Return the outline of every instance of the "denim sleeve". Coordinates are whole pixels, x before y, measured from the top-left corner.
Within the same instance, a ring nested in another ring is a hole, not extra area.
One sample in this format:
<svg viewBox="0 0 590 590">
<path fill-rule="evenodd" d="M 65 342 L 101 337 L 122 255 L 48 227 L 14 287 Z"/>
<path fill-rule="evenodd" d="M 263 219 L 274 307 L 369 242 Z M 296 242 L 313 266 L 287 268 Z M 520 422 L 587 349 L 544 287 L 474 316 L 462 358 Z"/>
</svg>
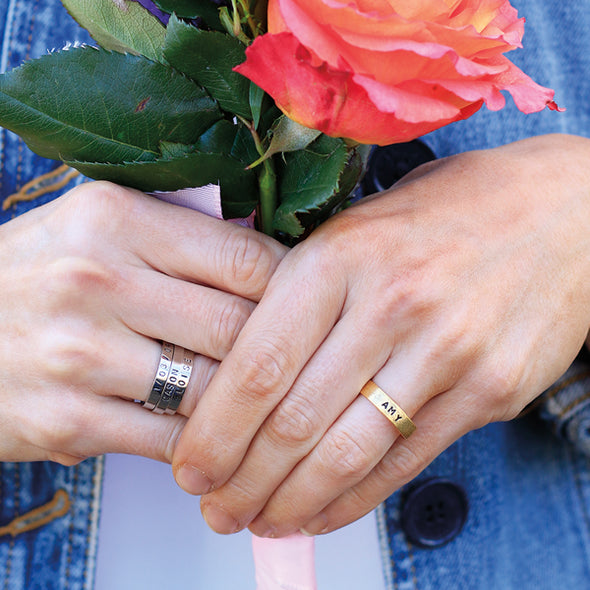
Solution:
<svg viewBox="0 0 590 590">
<path fill-rule="evenodd" d="M 91 38 L 67 13 L 59 0 L 0 0 L 0 72 L 3 73 L 17 67 L 27 60 L 39 57 L 52 50 L 58 50 L 69 44 L 92 43 Z M 62 194 L 84 180 L 81 176 L 62 166 L 60 162 L 44 159 L 31 152 L 20 138 L 7 130 L 0 128 L 0 223 L 7 221 Z"/>
<path fill-rule="evenodd" d="M 36 590 L 92 590 L 103 458 L 87 459 L 75 468 L 48 462 L 22 463 L 0 462 L 0 588 Z M 59 0 L 0 0 L 0 73 L 18 66 L 26 60 L 75 42 L 89 42 L 90 38 L 66 12 Z M 68 171 L 60 169 L 62 163 L 41 158 L 32 153 L 16 135 L 0 128 L 0 204 L 6 204 L 5 208 L 0 207 L 0 222 L 4 222 L 61 194 L 83 179 L 79 176 L 68 177 Z M 69 509 L 61 511 L 46 509 L 58 493 L 66 498 Z M 8 532 L 15 523 L 22 522 L 28 522 L 26 529 Z"/>
<path fill-rule="evenodd" d="M 590 354 L 585 347 L 565 374 L 539 398 L 539 413 L 542 418 L 547 421 L 556 435 L 572 443 L 585 454 L 590 456 Z"/>
<path fill-rule="evenodd" d="M 424 137 L 424 141 L 438 158 L 470 150 L 492 148 L 532 136 L 554 133 L 563 133 L 590 137 L 590 109 L 587 104 L 590 93 L 590 5 L 586 2 L 560 2 L 549 0 L 511 0 L 513 4 L 526 19 L 523 47 L 510 53 L 508 57 L 540 84 L 554 89 L 556 102 L 567 110 L 560 113 L 545 110 L 539 113 L 525 115 L 518 110 L 508 96 L 506 108 L 493 113 L 484 107 L 471 118 L 440 129 Z M 583 352 L 563 377 L 538 400 L 535 406 L 554 432 L 572 443 L 583 453 L 590 455 L 590 361 L 587 353 Z"/>
</svg>

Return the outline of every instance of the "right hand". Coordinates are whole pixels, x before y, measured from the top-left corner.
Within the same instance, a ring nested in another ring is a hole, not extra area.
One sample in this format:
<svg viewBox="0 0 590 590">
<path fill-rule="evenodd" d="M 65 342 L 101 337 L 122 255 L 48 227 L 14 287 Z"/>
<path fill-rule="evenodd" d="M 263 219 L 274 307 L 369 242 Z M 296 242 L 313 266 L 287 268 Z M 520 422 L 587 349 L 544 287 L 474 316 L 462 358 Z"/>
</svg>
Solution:
<svg viewBox="0 0 590 590">
<path fill-rule="evenodd" d="M 0 461 L 53 460 L 70 466 L 89 456 L 110 452 L 138 454 L 170 463 L 175 444 L 200 395 L 255 306 L 286 249 L 260 233 L 151 198 L 139 192 L 103 182 L 83 184 L 58 199 L 0 226 L 0 384 Z M 176 415 L 156 415 L 134 402 L 148 397 L 160 356 L 162 339 L 198 352 L 189 386 Z"/>
</svg>

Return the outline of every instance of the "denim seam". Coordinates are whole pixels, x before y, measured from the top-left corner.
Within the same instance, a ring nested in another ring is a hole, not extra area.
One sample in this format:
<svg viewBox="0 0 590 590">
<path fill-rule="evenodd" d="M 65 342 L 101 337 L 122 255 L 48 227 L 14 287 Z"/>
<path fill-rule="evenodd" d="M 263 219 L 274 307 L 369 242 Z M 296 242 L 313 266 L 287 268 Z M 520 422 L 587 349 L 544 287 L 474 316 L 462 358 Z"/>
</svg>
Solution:
<svg viewBox="0 0 590 590">
<path fill-rule="evenodd" d="M 415 565 L 415 561 L 413 551 L 413 544 L 406 539 L 406 543 L 408 554 L 410 561 L 410 569 L 415 590 L 418 588 L 418 583 Z"/>
<path fill-rule="evenodd" d="M 87 532 L 87 546 L 86 553 L 84 590 L 91 590 L 94 586 L 94 581 L 96 566 L 97 546 L 97 542 L 102 491 L 104 471 L 104 464 L 105 460 L 104 455 L 95 458 L 95 471 L 93 480 L 93 484 L 91 511 Z"/>
<path fill-rule="evenodd" d="M 548 389 L 525 407 L 518 415 L 517 419 L 523 418 L 547 403 L 548 401 L 553 399 L 560 393 L 569 386 L 584 380 L 590 377 L 590 371 L 583 371 L 567 378 L 562 381 L 557 383 Z M 558 427 L 557 428 L 554 424 L 553 429 L 555 433 Z"/>
<path fill-rule="evenodd" d="M 560 418 L 565 418 L 566 415 L 578 406 L 590 398 L 590 391 L 587 392 L 574 400 L 569 404 L 562 409 L 558 416 Z"/>
<path fill-rule="evenodd" d="M 590 378 L 590 371 L 584 371 L 568 378 L 552 387 L 548 389 L 546 393 L 543 397 L 544 400 L 552 399 L 553 398 L 567 387 L 573 384 L 584 380 Z"/>
<path fill-rule="evenodd" d="M 375 510 L 379 540 L 381 559 L 382 571 L 386 590 L 395 590 L 397 586 L 395 579 L 395 570 L 391 563 L 393 558 L 391 548 L 389 544 L 389 538 L 387 528 L 385 512 L 385 504 L 381 503 Z"/>
<path fill-rule="evenodd" d="M 585 530 L 590 532 L 590 515 L 588 511 L 588 507 L 582 489 L 583 485 L 580 478 L 580 471 L 577 467 L 577 463 L 573 448 L 568 448 L 567 452 L 570 465 L 573 471 L 573 476 L 575 487 L 581 507 L 585 524 Z M 582 536 L 582 541 L 586 547 L 586 551 L 588 554 L 588 544 Z"/>
<path fill-rule="evenodd" d="M 66 567 L 64 575 L 65 577 L 66 587 L 69 587 L 69 582 L 71 574 L 72 552 L 74 541 L 74 531 L 76 518 L 75 515 L 75 506 L 74 508 L 74 512 L 68 528 L 68 536 L 66 560 Z M 79 496 L 78 484 L 79 482 L 79 470 L 77 466 L 73 471 L 72 494 L 72 500 L 74 504 Z"/>
</svg>

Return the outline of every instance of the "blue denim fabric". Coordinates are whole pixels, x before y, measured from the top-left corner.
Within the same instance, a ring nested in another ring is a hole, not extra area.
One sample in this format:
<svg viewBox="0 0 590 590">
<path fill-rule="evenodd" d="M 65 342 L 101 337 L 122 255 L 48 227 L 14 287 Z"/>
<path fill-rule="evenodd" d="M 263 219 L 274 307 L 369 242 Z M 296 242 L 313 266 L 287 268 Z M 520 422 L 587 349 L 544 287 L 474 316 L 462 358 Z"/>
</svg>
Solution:
<svg viewBox="0 0 590 590">
<path fill-rule="evenodd" d="M 86 32 L 82 30 L 68 14 L 58 0 L 1 0 L 0 5 L 0 72 L 4 72 L 18 66 L 28 59 L 46 54 L 49 50 L 60 49 L 68 43 L 87 43 L 92 41 Z M 16 135 L 0 127 L 0 197 L 3 203 L 5 198 L 19 190 L 23 185 L 42 174 L 58 168 L 61 163 L 41 158 L 32 153 Z M 0 210 L 0 224 L 28 210 L 32 205 L 37 206 L 54 198 L 66 189 L 61 189 L 59 193 L 49 192 L 32 203 L 22 202 L 6 210 Z M 83 180 L 79 177 L 67 189 Z"/>
<path fill-rule="evenodd" d="M 547 421 L 556 435 L 575 444 L 577 449 L 590 457 L 590 354 L 585 348 L 566 372 L 552 387 L 548 389 L 536 404 L 539 409 L 540 416 Z"/>
<path fill-rule="evenodd" d="M 590 88 L 590 2 L 583 0 L 576 2 L 561 2 L 557 0 L 513 0 L 511 2 L 526 19 L 523 49 L 517 49 L 506 55 L 538 83 L 556 90 L 555 98 L 559 106 L 566 108 L 565 112 L 559 113 L 546 109 L 539 113 L 525 115 L 516 108 L 510 96 L 506 95 L 506 107 L 499 112 L 491 112 L 484 106 L 471 118 L 440 129 L 426 136 L 424 140 L 439 158 L 468 150 L 490 148 L 528 137 L 550 133 L 568 133 L 590 137 L 590 110 L 588 103 Z"/>
<path fill-rule="evenodd" d="M 551 424 L 551 429 L 533 413 L 508 423 L 493 424 L 465 436 L 434 461 L 418 479 L 443 478 L 455 482 L 465 490 L 469 504 L 467 520 L 462 532 L 447 545 L 431 549 L 419 548 L 408 541 L 401 524 L 405 496 L 415 482 L 391 496 L 379 510 L 384 556 L 387 590 L 554 590 L 558 588 L 590 588 L 590 463 L 586 454 L 590 445 L 590 360 L 582 353 L 564 377 L 539 400 L 541 416 Z M 505 110 L 493 113 L 484 107 L 471 118 L 429 134 L 423 139 L 439 158 L 468 150 L 494 147 L 531 136 L 557 132 L 590 136 L 590 1 L 560 2 L 556 0 L 515 0 L 511 3 L 527 16 L 523 49 L 511 53 L 509 57 L 540 84 L 555 88 L 557 104 L 568 109 L 563 113 L 546 111 L 526 116 L 515 108 L 509 96 Z M 570 445 L 551 435 L 552 430 L 575 444 Z"/>
<path fill-rule="evenodd" d="M 65 490 L 72 504 L 68 513 L 40 527 L 12 538 L 6 535 L 0 538 L 0 589 L 13 590 L 88 590 L 92 589 L 103 458 L 91 459 L 71 468 L 52 463 L 0 463 L 0 525 L 5 525 L 51 500 L 57 489 Z M 88 42 L 89 38 L 67 14 L 59 1 L 31 0 L 1 0 L 0 5 L 0 71 L 6 71 L 21 64 L 26 59 L 42 55 L 50 49 L 63 47 L 66 42 Z M 0 201 L 17 191 L 29 181 L 58 167 L 60 163 L 40 158 L 29 151 L 17 136 L 0 128 Z M 59 192 L 49 192 L 31 203 L 22 202 L 0 213 L 0 222 L 7 221 L 31 208 L 52 199 L 83 179 L 77 178 Z"/>
<path fill-rule="evenodd" d="M 386 588 L 400 590 L 547 590 L 590 587 L 590 472 L 587 458 L 570 445 L 561 444 L 548 433 L 543 424 L 532 415 L 509 423 L 497 423 L 467 434 L 432 463 L 418 480 L 434 477 L 450 480 L 465 489 L 470 506 L 465 527 L 456 538 L 444 546 L 426 549 L 413 546 L 404 534 L 400 521 L 405 490 L 395 493 L 379 511 L 384 541 Z"/>
<path fill-rule="evenodd" d="M 535 414 L 511 422 L 494 424 L 464 436 L 432 464 L 417 480 L 438 477 L 455 482 L 466 491 L 470 509 L 462 532 L 448 544 L 434 549 L 422 549 L 410 544 L 400 524 L 407 487 L 394 494 L 379 510 L 386 582 L 391 590 L 546 590 L 590 587 L 590 464 L 574 447 L 559 440 Z M 88 589 L 92 586 L 102 462 L 96 458 L 73 468 L 47 463 L 0 465 L 0 526 L 50 500 L 56 489 L 66 489 L 73 503 L 72 511 L 40 528 L 20 536 L 0 538 L 0 589 Z M 533 135 L 557 131 L 590 135 L 590 113 L 586 101 L 590 91 L 590 2 L 560 2 L 554 0 L 514 0 L 513 4 L 528 18 L 525 48 L 511 55 L 537 82 L 557 89 L 557 101 L 568 110 L 563 114 L 548 112 L 524 116 L 511 105 L 499 113 L 490 113 L 484 108 L 470 119 L 432 133 L 425 139 L 438 157 L 470 149 L 490 147 Z M 0 13 L 0 72 L 69 42 L 88 42 L 88 36 L 75 25 L 57 0 L 1 0 Z M 15 135 L 0 129 L 0 195 L 3 199 L 21 188 L 28 181 L 60 165 L 33 155 Z M 589 407 L 582 402 L 590 387 L 587 381 L 562 383 L 549 393 L 541 412 L 559 433 L 585 432 L 585 428 L 563 425 L 582 424 L 574 409 Z M 50 192 L 32 203 L 21 203 L 0 214 L 2 222 L 59 195 Z M 584 370 L 573 367 L 575 375 L 584 375 Z"/>
<path fill-rule="evenodd" d="M 69 468 L 50 462 L 22 463 L 0 463 L 0 522 L 4 524 L 50 501 L 57 490 L 65 490 L 71 502 L 71 508 L 68 513 L 32 531 L 20 534 L 14 538 L 6 536 L 0 538 L 0 588 L 12 590 L 91 590 L 93 581 L 103 458 L 87 460 L 75 467 Z"/>
</svg>

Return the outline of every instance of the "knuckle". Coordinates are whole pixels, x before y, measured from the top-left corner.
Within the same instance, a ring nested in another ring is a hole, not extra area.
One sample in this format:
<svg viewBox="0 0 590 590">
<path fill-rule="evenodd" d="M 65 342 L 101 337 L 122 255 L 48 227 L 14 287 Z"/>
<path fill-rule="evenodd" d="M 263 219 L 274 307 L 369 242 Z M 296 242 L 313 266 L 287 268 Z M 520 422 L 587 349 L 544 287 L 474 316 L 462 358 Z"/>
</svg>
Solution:
<svg viewBox="0 0 590 590">
<path fill-rule="evenodd" d="M 421 447 L 399 440 L 394 446 L 391 452 L 386 455 L 383 459 L 375 468 L 374 472 L 376 480 L 381 483 L 377 485 L 388 486 L 392 489 L 400 487 L 413 479 L 419 475 L 430 461 L 423 451 Z"/>
<path fill-rule="evenodd" d="M 406 321 L 412 321 L 419 320 L 423 322 L 429 318 L 437 306 L 438 298 L 436 293 L 425 277 L 425 269 L 405 269 L 400 272 L 384 286 L 382 296 L 376 301 L 372 312 L 377 321 L 390 325 L 402 318 Z"/>
<path fill-rule="evenodd" d="M 42 405 L 38 406 L 38 412 L 31 412 L 26 419 L 34 444 L 39 447 L 54 453 L 80 456 L 75 451 L 80 442 L 84 439 L 84 435 L 92 426 L 88 417 L 81 404 L 81 400 L 76 400 L 75 396 L 71 395 L 64 401 L 68 406 L 68 412 L 49 411 Z"/>
<path fill-rule="evenodd" d="M 169 428 L 164 432 L 162 445 L 159 445 L 160 450 L 160 460 L 171 464 L 175 450 L 178 444 L 186 423 L 186 420 L 179 417 L 175 420 L 169 420 Z"/>
<path fill-rule="evenodd" d="M 86 382 L 90 373 L 97 369 L 100 362 L 99 352 L 93 344 L 89 327 L 83 325 L 76 329 L 73 322 L 69 322 L 67 326 L 62 329 L 53 329 L 38 336 L 38 354 L 37 361 L 41 372 L 50 381 L 57 382 L 71 386 L 79 385 Z"/>
<path fill-rule="evenodd" d="M 56 213 L 64 219 L 75 218 L 76 224 L 63 222 L 63 235 L 65 240 L 73 246 L 91 247 L 95 236 L 115 233 L 125 231 L 130 219 L 134 219 L 133 210 L 137 202 L 137 197 L 132 191 L 106 181 L 97 181 L 80 185 L 68 193 L 62 204 L 67 210 L 68 215 L 63 216 L 63 210 Z"/>
<path fill-rule="evenodd" d="M 519 351 L 498 345 L 496 340 L 482 341 L 478 349 L 479 357 L 473 364 L 461 384 L 461 388 L 479 410 L 477 414 L 482 419 L 477 424 L 482 426 L 492 421 L 510 420 L 522 410 L 521 402 L 523 398 L 522 393 L 527 386 L 528 379 L 530 375 L 530 367 L 524 360 Z"/>
<path fill-rule="evenodd" d="M 232 348 L 240 332 L 250 315 L 253 309 L 253 304 L 243 299 L 236 297 L 232 297 L 231 301 L 222 307 L 215 320 L 216 324 L 215 333 L 217 336 L 215 350 L 216 358 L 220 360 L 226 356 Z"/>
<path fill-rule="evenodd" d="M 326 471 L 338 480 L 346 482 L 357 481 L 369 472 L 375 461 L 368 449 L 363 446 L 349 431 L 343 430 L 338 430 L 337 432 L 329 433 L 326 437 L 326 445 L 323 446 L 322 457 Z"/>
<path fill-rule="evenodd" d="M 85 300 L 90 294 L 94 295 L 98 292 L 104 293 L 112 291 L 115 281 L 113 274 L 104 264 L 91 258 L 80 256 L 68 256 L 59 259 L 48 266 L 45 273 L 45 292 L 49 301 L 55 307 L 70 308 L 72 304 Z"/>
<path fill-rule="evenodd" d="M 479 393 L 479 404 L 484 396 L 484 405 L 488 405 L 488 422 L 490 414 L 493 420 L 509 420 L 516 417 L 522 408 L 518 405 L 519 395 L 524 377 L 523 372 L 516 364 L 507 363 L 497 364 L 483 371 L 478 375 L 479 385 L 476 389 Z"/>
<path fill-rule="evenodd" d="M 308 442 L 314 439 L 317 429 L 313 406 L 307 400 L 303 400 L 296 396 L 290 394 L 269 417 L 266 427 L 267 434 L 272 441 L 278 442 L 292 446 Z"/>
<path fill-rule="evenodd" d="M 286 369 L 289 365 L 289 360 L 284 350 L 280 347 L 267 342 L 259 346 L 252 346 L 250 351 L 243 356 L 237 373 L 240 377 L 242 393 L 263 399 L 284 389 L 288 382 Z"/>
<path fill-rule="evenodd" d="M 257 234 L 250 232 L 229 232 L 222 246 L 218 251 L 222 257 L 219 267 L 222 271 L 224 280 L 230 285 L 237 283 L 248 292 L 261 296 L 278 262 L 272 251 Z"/>
<path fill-rule="evenodd" d="M 371 481 L 368 477 L 357 485 L 346 490 L 337 501 L 335 506 L 331 509 L 333 513 L 337 513 L 339 522 L 343 525 L 354 521 L 360 518 L 375 508 L 379 503 L 387 498 L 394 491 L 390 488 L 382 489 L 376 489 L 372 486 L 366 485 Z"/>
</svg>

